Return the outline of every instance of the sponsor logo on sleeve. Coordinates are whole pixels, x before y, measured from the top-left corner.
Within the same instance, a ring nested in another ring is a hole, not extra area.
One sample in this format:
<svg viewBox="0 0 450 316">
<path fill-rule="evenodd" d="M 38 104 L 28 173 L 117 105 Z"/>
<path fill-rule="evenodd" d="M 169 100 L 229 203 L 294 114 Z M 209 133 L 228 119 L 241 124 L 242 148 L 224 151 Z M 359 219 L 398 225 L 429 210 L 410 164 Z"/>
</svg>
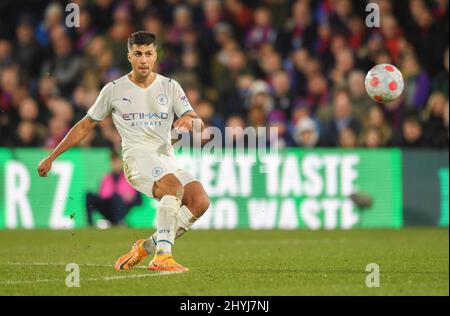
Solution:
<svg viewBox="0 0 450 316">
<path fill-rule="evenodd" d="M 188 107 L 190 105 L 188 100 L 187 96 L 182 96 L 180 99 L 182 103 L 184 106 L 184 107 Z"/>
</svg>

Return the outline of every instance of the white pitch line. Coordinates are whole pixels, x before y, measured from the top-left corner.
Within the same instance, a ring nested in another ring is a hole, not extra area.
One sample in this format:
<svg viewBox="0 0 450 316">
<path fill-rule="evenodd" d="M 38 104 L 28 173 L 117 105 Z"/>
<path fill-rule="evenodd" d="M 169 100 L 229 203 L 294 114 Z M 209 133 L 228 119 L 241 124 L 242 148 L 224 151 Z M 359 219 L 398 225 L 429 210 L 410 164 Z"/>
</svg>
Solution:
<svg viewBox="0 0 450 316">
<path fill-rule="evenodd" d="M 0 261 L 0 266 L 67 266 L 68 263 L 53 263 L 37 262 L 31 263 L 15 262 L 11 262 L 1 263 Z M 90 267 L 101 267 L 114 268 L 114 266 L 112 265 L 93 264 L 87 263 L 83 263 L 81 264 L 77 264 L 81 267 L 85 266 Z M 146 267 L 144 266 L 137 266 L 139 267 L 134 267 L 134 269 L 146 269 Z"/>
<path fill-rule="evenodd" d="M 79 282 L 88 281 L 109 281 L 129 279 L 152 277 L 162 276 L 166 275 L 182 273 L 183 272 L 174 272 L 164 271 L 164 272 L 149 274 L 140 274 L 120 276 L 108 276 L 100 278 L 89 278 L 85 279 L 81 278 Z M 63 283 L 65 280 L 57 279 L 42 279 L 38 280 L 20 280 L 14 281 L 10 280 L 6 281 L 0 281 L 0 285 L 10 285 L 25 284 L 46 283 L 59 282 Z"/>
<path fill-rule="evenodd" d="M 161 276 L 182 273 L 180 272 L 176 272 L 164 271 L 157 273 L 140 274 L 117 276 L 109 276 L 98 278 L 81 278 L 80 282 L 81 281 L 110 281 L 127 279 L 131 279 Z M 58 279 L 41 279 L 39 280 L 14 280 L 0 281 L 0 285 L 32 284 L 39 283 L 65 282 L 64 280 Z M 10 262 L 6 263 L 0 263 L 0 265 L 7 266 L 66 266 L 66 263 L 52 263 L 36 262 L 32 263 L 14 262 Z M 111 265 L 106 265 L 85 263 L 78 266 L 100 267 L 115 268 Z M 146 269 L 146 266 L 135 267 L 135 268 Z"/>
</svg>

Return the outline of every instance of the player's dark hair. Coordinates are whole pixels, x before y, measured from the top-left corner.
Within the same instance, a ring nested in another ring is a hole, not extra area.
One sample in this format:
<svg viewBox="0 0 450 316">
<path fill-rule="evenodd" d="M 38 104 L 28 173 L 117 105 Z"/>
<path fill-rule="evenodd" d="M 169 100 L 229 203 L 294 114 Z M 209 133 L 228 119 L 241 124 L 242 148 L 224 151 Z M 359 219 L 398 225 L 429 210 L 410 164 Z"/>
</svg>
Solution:
<svg viewBox="0 0 450 316">
<path fill-rule="evenodd" d="M 130 35 L 128 39 L 128 49 L 131 49 L 132 45 L 136 44 L 137 45 L 150 45 L 152 44 L 156 46 L 156 37 L 153 33 L 144 31 L 139 31 Z"/>
</svg>

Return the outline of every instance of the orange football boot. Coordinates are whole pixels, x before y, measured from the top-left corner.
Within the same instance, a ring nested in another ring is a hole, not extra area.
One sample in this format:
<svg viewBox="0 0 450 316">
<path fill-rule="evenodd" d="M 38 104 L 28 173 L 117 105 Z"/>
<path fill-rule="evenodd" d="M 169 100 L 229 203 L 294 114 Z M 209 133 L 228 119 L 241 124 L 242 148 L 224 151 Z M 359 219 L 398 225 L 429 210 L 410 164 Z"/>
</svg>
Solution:
<svg viewBox="0 0 450 316">
<path fill-rule="evenodd" d="M 148 255 L 148 253 L 144 247 L 145 238 L 140 240 L 137 240 L 133 245 L 131 250 L 126 254 L 120 257 L 117 261 L 114 267 L 115 267 L 116 270 L 129 270 L 138 264 L 145 259 Z"/>
<path fill-rule="evenodd" d="M 176 262 L 173 258 L 171 254 L 161 254 L 159 255 L 155 255 L 155 256 L 150 263 L 148 267 L 148 270 L 169 271 L 176 272 L 185 272 L 189 271 L 189 269 Z"/>
</svg>

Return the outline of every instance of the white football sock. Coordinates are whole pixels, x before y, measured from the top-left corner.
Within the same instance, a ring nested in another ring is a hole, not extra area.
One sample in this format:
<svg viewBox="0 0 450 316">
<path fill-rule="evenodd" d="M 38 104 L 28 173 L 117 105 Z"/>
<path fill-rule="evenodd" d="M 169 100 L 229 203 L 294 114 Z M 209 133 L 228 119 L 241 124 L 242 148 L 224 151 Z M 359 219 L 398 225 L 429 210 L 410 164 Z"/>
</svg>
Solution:
<svg viewBox="0 0 450 316">
<path fill-rule="evenodd" d="M 171 254 L 171 249 L 174 243 L 176 230 L 177 226 L 177 212 L 180 207 L 181 200 L 174 196 L 166 195 L 160 200 L 160 204 L 157 211 L 157 238 L 156 253 L 161 254 Z"/>
<path fill-rule="evenodd" d="M 185 205 L 182 205 L 178 211 L 177 216 L 177 226 L 175 235 L 175 239 L 181 237 L 186 231 L 190 229 L 190 228 L 197 219 Z M 148 253 L 150 254 L 154 252 L 156 247 L 158 238 L 157 237 L 157 231 L 153 235 L 144 242 L 144 246 Z"/>
<path fill-rule="evenodd" d="M 189 230 L 192 225 L 194 224 L 197 219 L 185 205 L 182 205 L 178 211 L 177 217 L 177 221 L 176 238 L 182 236 L 185 232 Z"/>
</svg>

